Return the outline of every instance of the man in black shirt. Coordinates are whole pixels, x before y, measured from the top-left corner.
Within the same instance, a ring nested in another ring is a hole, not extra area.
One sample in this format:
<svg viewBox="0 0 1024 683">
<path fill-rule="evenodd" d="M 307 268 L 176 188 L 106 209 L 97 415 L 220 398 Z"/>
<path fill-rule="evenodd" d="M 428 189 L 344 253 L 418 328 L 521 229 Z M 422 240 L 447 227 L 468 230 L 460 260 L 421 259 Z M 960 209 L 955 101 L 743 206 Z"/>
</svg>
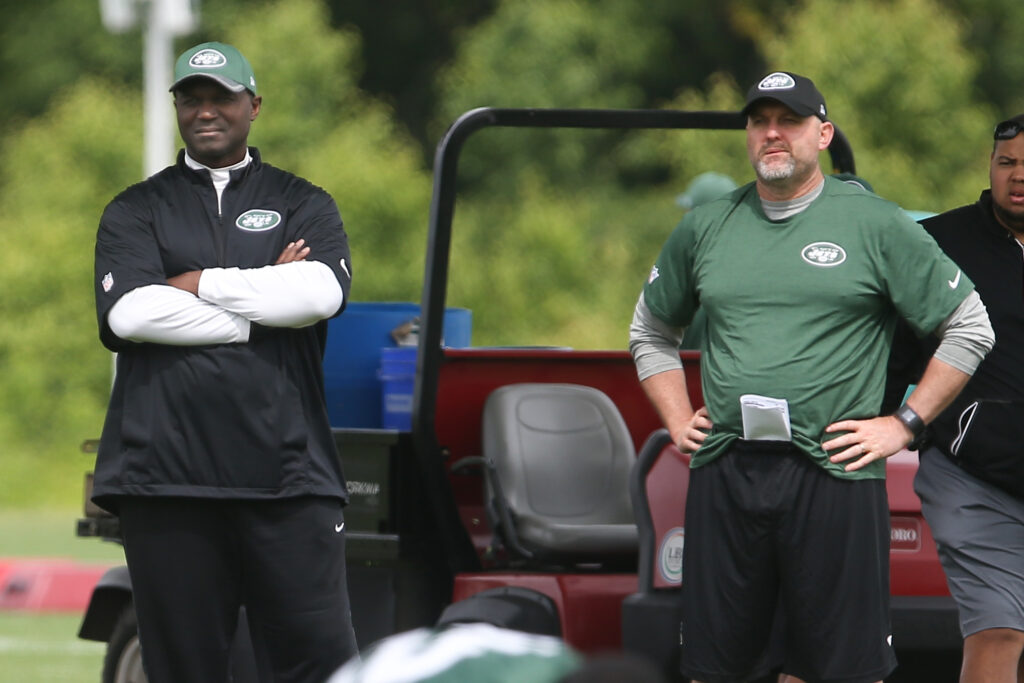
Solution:
<svg viewBox="0 0 1024 683">
<path fill-rule="evenodd" d="M 177 59 L 172 89 L 179 130 L 186 145 L 175 164 L 121 193 L 106 207 L 98 230 L 95 259 L 97 310 L 101 341 L 118 354 L 115 380 L 96 464 L 94 501 L 120 517 L 147 675 L 152 682 L 226 681 L 229 651 L 240 605 L 245 605 L 253 638 L 278 681 L 322 681 L 356 651 L 345 580 L 343 507 L 348 497 L 325 410 L 322 364 L 327 319 L 340 313 L 348 299 L 351 269 L 348 243 L 335 202 L 327 193 L 300 178 L 262 162 L 258 150 L 247 145 L 248 134 L 262 104 L 251 67 L 235 47 L 206 42 L 187 51 Z"/>
<path fill-rule="evenodd" d="M 927 521 L 932 530 L 952 595 L 957 601 L 964 643 L 962 683 L 1024 682 L 1024 411 L 1024 114 L 998 124 L 990 161 L 990 189 L 983 192 L 977 202 L 925 220 L 921 223 L 975 285 L 988 310 L 997 340 L 955 402 L 929 425 L 930 441 L 920 452 L 920 467 L 914 483 Z M 904 328 L 899 331 L 894 349 L 890 384 L 900 393 L 914 377 L 913 367 L 927 355 L 935 340 L 918 342 Z M 890 392 L 892 402 L 899 400 Z"/>
</svg>

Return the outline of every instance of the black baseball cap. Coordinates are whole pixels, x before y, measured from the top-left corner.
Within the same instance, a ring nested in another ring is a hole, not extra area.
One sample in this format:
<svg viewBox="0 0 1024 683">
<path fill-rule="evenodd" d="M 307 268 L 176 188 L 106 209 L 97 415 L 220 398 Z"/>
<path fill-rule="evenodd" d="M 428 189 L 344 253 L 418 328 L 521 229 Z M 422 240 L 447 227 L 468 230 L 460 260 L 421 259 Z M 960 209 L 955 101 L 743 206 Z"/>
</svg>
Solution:
<svg viewBox="0 0 1024 683">
<path fill-rule="evenodd" d="M 827 120 L 827 111 L 824 98 L 810 79 L 793 73 L 780 71 L 768 74 L 748 90 L 745 105 L 741 113 L 747 115 L 753 104 L 764 99 L 775 100 L 785 105 L 801 116 L 816 116 L 823 121 Z"/>
</svg>

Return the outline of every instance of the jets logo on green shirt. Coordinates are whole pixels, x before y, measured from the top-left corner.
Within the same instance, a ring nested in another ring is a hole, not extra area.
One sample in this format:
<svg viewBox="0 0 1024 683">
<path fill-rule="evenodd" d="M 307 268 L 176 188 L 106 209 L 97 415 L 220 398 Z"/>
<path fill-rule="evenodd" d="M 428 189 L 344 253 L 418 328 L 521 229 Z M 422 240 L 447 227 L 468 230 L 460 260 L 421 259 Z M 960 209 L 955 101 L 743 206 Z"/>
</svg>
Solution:
<svg viewBox="0 0 1024 683">
<path fill-rule="evenodd" d="M 838 266 L 846 260 L 846 251 L 840 246 L 831 242 L 815 242 L 804 247 L 801 251 L 801 257 L 808 263 L 815 266 L 826 267 Z"/>
</svg>

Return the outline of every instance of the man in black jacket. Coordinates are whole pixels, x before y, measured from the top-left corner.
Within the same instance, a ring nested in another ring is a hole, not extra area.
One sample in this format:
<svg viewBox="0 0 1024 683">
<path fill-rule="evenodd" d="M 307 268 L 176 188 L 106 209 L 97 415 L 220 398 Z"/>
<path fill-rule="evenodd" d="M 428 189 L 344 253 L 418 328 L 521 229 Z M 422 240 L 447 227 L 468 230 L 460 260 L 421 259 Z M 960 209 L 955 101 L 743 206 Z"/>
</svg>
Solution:
<svg viewBox="0 0 1024 683">
<path fill-rule="evenodd" d="M 347 240 L 334 199 L 311 183 L 262 162 L 258 150 L 247 145 L 248 132 L 262 105 L 250 63 L 233 46 L 204 42 L 177 59 L 172 89 L 179 130 L 186 145 L 175 164 L 121 193 L 104 210 L 97 236 L 95 262 L 97 310 L 101 342 L 118 353 L 115 380 L 96 464 L 94 501 L 120 516 L 146 671 L 151 683 L 227 681 L 228 655 L 240 606 L 245 604 L 254 641 L 279 681 L 322 681 L 355 651 L 345 577 L 343 508 L 348 496 L 328 422 L 321 364 L 328 318 L 340 313 L 348 298 L 351 268 Z"/>
<path fill-rule="evenodd" d="M 1016 683 L 1024 680 L 1024 421 L 1024 114 L 998 124 L 990 161 L 990 189 L 983 192 L 977 202 L 923 221 L 924 227 L 973 282 L 986 305 L 996 336 L 995 344 L 955 402 L 930 425 L 930 444 L 921 449 L 915 487 L 936 541 L 952 595 L 957 600 L 964 643 L 961 683 Z M 894 349 L 893 374 L 902 380 L 890 384 L 905 388 L 917 358 L 927 358 L 929 341 L 918 344 L 903 330 L 903 343 Z"/>
</svg>

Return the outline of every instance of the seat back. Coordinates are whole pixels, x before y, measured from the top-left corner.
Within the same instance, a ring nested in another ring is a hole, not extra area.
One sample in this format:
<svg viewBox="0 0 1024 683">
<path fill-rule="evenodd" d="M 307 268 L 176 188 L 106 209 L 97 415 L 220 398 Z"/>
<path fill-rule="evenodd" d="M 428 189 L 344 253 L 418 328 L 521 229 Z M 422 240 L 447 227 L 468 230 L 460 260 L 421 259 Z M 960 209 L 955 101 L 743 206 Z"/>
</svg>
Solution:
<svg viewBox="0 0 1024 683">
<path fill-rule="evenodd" d="M 587 385 L 532 383 L 507 385 L 492 392 L 485 403 L 483 419 L 483 452 L 486 465 L 486 491 L 494 527 L 511 547 L 525 557 L 564 555 L 585 561 L 588 556 L 636 552 L 636 532 L 629 495 L 629 475 L 635 456 L 632 438 L 615 404 L 602 392 Z"/>
<path fill-rule="evenodd" d="M 625 651 L 641 655 L 657 663 L 666 676 L 675 677 L 679 672 L 681 610 L 683 606 L 678 593 L 681 586 L 686 495 L 689 481 L 689 458 L 675 447 L 667 430 L 658 428 L 642 446 L 631 476 L 630 489 L 639 536 L 638 591 L 624 599 L 622 605 L 622 644 Z"/>
<path fill-rule="evenodd" d="M 658 429 L 650 436 L 643 446 L 631 474 L 630 491 L 638 533 L 639 550 L 638 573 L 639 592 L 647 593 L 657 589 L 678 589 L 681 583 L 682 571 L 682 555 L 685 531 L 685 510 L 689 478 L 690 456 L 680 452 L 665 429 Z"/>
</svg>

